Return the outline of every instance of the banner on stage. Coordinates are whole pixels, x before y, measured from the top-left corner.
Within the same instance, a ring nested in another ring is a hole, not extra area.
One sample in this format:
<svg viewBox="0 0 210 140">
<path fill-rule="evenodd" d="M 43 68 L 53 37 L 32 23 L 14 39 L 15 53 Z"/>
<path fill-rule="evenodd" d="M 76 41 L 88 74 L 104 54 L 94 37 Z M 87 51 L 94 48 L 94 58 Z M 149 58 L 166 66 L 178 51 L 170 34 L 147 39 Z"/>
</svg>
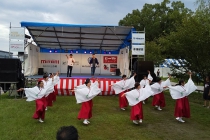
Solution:
<svg viewBox="0 0 210 140">
<path fill-rule="evenodd" d="M 132 33 L 132 44 L 145 44 L 145 33 L 134 33 L 136 32 Z"/>
<path fill-rule="evenodd" d="M 10 41 L 10 46 L 9 44 L 10 50 L 10 52 L 24 52 L 24 40 L 20 40 L 22 41 Z"/>
<path fill-rule="evenodd" d="M 132 45 L 132 55 L 145 55 L 145 45 Z"/>
<path fill-rule="evenodd" d="M 103 56 L 103 63 L 117 63 L 117 56 Z"/>
</svg>

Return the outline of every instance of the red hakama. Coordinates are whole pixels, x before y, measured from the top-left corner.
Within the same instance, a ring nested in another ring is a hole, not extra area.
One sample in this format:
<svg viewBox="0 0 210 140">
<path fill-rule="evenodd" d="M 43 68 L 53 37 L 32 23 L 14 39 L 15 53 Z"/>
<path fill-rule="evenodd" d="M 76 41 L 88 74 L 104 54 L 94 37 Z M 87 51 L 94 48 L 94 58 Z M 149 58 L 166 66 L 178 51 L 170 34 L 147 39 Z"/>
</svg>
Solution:
<svg viewBox="0 0 210 140">
<path fill-rule="evenodd" d="M 92 100 L 90 100 L 86 102 L 83 102 L 79 113 L 78 116 L 79 121 L 81 119 L 90 119 L 92 116 L 92 108 L 93 104 Z"/>
<path fill-rule="evenodd" d="M 56 92 L 52 92 L 54 93 L 52 97 L 52 101 L 55 102 L 56 100 Z"/>
<path fill-rule="evenodd" d="M 133 120 L 138 120 L 143 119 L 143 113 L 142 102 L 140 102 L 134 106 L 132 106 L 131 111 L 130 119 Z"/>
<path fill-rule="evenodd" d="M 53 106 L 53 102 L 52 104 L 53 100 L 54 92 L 50 93 L 46 98 L 47 102 L 47 106 Z"/>
<path fill-rule="evenodd" d="M 184 97 L 176 100 L 175 112 L 174 115 L 176 117 L 181 117 L 190 118 L 190 108 L 188 99 L 186 96 Z"/>
<path fill-rule="evenodd" d="M 156 105 L 161 107 L 165 107 L 165 102 L 164 93 L 162 92 L 153 96 L 153 100 L 152 105 L 155 106 L 156 106 Z"/>
<path fill-rule="evenodd" d="M 126 97 L 125 96 L 121 97 L 125 92 L 126 91 L 119 93 L 118 97 L 119 95 L 119 104 L 120 108 L 123 108 L 128 106 L 128 101 Z"/>
<path fill-rule="evenodd" d="M 45 107 L 46 109 L 45 102 L 46 100 L 44 96 L 43 98 L 39 99 L 36 100 L 36 110 L 33 116 L 34 119 L 39 119 L 40 117 L 43 121 L 45 117 Z"/>
</svg>

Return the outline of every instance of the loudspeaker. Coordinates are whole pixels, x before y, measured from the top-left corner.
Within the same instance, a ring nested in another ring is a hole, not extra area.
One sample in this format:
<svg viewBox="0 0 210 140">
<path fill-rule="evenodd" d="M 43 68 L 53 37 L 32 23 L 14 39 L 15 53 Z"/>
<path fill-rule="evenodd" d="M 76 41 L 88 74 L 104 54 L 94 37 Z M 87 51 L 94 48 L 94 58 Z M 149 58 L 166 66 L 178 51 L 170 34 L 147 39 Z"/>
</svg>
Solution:
<svg viewBox="0 0 210 140">
<path fill-rule="evenodd" d="M 44 75 L 44 69 L 42 68 L 38 68 L 38 75 Z"/>
<path fill-rule="evenodd" d="M 18 82 L 18 81 L 21 76 L 21 72 L 22 68 L 21 64 L 20 59 L 6 58 L 0 58 L 0 82 Z"/>
<path fill-rule="evenodd" d="M 138 61 L 136 62 L 137 64 L 136 68 L 137 66 L 136 74 L 137 72 L 136 81 L 136 82 L 140 82 L 143 78 L 144 74 L 145 75 L 147 76 L 148 74 L 148 70 L 150 71 L 151 75 L 153 78 L 153 82 L 157 81 L 156 80 L 156 76 L 154 72 L 154 65 L 153 61 Z"/>
<path fill-rule="evenodd" d="M 120 76 L 121 74 L 120 69 L 116 69 L 116 76 Z"/>
</svg>

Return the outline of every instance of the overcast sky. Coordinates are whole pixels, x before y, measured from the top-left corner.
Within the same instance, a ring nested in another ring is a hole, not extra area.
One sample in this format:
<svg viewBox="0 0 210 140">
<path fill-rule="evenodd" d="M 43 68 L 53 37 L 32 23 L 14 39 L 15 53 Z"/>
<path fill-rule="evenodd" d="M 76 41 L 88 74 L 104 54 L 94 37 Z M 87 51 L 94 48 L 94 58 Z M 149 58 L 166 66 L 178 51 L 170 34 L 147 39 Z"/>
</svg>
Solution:
<svg viewBox="0 0 210 140">
<path fill-rule="evenodd" d="M 132 10 L 137 9 L 141 10 L 144 4 L 147 3 L 151 4 L 158 3 L 162 2 L 162 0 L 42 0 L 40 3 L 40 0 L 0 0 L 0 50 L 9 51 L 9 25 L 11 21 L 12 27 L 20 27 L 20 22 L 23 21 L 46 22 L 62 23 L 77 24 L 91 24 L 114 25 L 118 25 L 119 20 L 126 16 L 127 14 L 132 12 Z M 195 3 L 194 5 L 195 0 L 180 0 L 190 9 L 195 10 Z"/>
</svg>

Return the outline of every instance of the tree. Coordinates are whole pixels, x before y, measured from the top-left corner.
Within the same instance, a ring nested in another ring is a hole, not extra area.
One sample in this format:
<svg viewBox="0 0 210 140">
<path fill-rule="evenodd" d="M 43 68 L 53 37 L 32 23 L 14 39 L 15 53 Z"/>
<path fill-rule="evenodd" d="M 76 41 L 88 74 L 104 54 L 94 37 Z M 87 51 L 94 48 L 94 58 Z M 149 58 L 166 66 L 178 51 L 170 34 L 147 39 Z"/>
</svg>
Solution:
<svg viewBox="0 0 210 140">
<path fill-rule="evenodd" d="M 180 69 L 184 69 L 185 71 L 189 71 L 189 70 L 199 74 L 204 80 L 205 75 L 210 71 L 210 65 L 209 61 L 210 49 L 209 50 L 210 42 L 210 28 L 208 28 L 207 23 L 202 22 L 205 20 L 201 20 L 201 16 L 193 15 L 195 16 L 188 17 L 183 20 L 182 25 L 177 28 L 177 31 L 172 32 L 168 35 L 162 37 L 158 39 L 158 43 L 162 45 L 163 49 L 171 58 L 178 59 L 182 58 L 187 60 L 183 62 L 184 66 L 175 66 L 173 65 L 174 68 Z"/>
</svg>

